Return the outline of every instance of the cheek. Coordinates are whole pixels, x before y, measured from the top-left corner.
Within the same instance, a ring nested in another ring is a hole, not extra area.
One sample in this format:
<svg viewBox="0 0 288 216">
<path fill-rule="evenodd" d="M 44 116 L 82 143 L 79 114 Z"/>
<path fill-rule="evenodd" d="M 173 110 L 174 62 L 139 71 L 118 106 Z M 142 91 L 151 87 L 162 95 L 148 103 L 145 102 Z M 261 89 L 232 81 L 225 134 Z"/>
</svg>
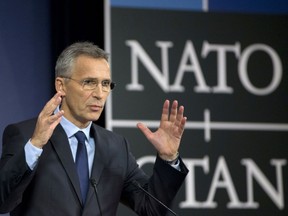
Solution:
<svg viewBox="0 0 288 216">
<path fill-rule="evenodd" d="M 90 92 L 82 91 L 76 91 L 70 96 L 74 97 L 75 100 L 81 101 L 84 102 L 82 101 L 86 101 L 90 98 L 88 97 L 91 97 L 91 93 Z"/>
<path fill-rule="evenodd" d="M 86 104 L 86 103 L 89 99 L 90 95 L 86 93 L 86 94 L 83 92 L 71 92 L 71 93 L 66 95 L 66 99 L 68 104 L 72 105 L 74 107 L 84 108 Z"/>
<path fill-rule="evenodd" d="M 91 97 L 90 95 L 86 93 L 87 94 L 78 94 L 77 97 L 74 97 L 74 103 L 78 105 L 77 106 L 82 110 L 85 109 L 87 104 L 89 104 L 89 100 Z"/>
<path fill-rule="evenodd" d="M 80 98 L 78 98 L 80 102 L 81 101 L 83 103 L 87 102 L 85 101 L 89 101 L 89 100 L 92 96 L 91 97 L 91 93 L 87 92 L 83 92 L 77 96 Z"/>
</svg>

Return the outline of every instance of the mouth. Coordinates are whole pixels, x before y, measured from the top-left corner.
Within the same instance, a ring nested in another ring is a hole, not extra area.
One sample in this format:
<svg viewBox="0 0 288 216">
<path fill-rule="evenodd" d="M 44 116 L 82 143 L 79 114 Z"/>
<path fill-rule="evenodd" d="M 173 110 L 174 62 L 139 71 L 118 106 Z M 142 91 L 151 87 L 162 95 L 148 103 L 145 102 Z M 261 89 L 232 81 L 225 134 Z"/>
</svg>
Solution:
<svg viewBox="0 0 288 216">
<path fill-rule="evenodd" d="M 91 105 L 89 106 L 92 111 L 99 111 L 103 109 L 103 106 L 99 105 Z"/>
</svg>

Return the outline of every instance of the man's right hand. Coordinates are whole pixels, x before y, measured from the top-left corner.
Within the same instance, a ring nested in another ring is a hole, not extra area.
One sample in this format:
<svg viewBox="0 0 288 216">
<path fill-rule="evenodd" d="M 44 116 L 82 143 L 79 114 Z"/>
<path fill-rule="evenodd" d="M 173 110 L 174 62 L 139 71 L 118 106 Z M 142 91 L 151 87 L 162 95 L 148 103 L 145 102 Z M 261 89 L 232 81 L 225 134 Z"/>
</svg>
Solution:
<svg viewBox="0 0 288 216">
<path fill-rule="evenodd" d="M 62 94 L 61 92 L 57 92 L 46 104 L 43 109 L 40 113 L 37 120 L 36 126 L 34 132 L 30 141 L 35 147 L 42 148 L 48 141 L 52 135 L 53 132 L 57 125 L 59 124 L 64 113 L 64 111 L 62 110 L 55 114 L 54 115 L 54 110 L 61 104 L 62 98 L 61 99 Z"/>
</svg>

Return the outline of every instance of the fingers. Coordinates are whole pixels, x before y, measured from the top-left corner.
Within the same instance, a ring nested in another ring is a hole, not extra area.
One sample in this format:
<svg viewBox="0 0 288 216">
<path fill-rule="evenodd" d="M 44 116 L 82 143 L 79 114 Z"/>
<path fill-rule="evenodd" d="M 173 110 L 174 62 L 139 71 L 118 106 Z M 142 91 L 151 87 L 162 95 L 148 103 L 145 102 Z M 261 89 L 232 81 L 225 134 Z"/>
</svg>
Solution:
<svg viewBox="0 0 288 216">
<path fill-rule="evenodd" d="M 65 111 L 61 110 L 60 111 L 56 113 L 53 115 L 49 116 L 49 123 L 52 124 L 56 122 L 58 124 L 60 122 L 62 115 L 63 117 L 64 112 Z"/>
<path fill-rule="evenodd" d="M 177 114 L 178 102 L 177 100 L 174 100 L 171 108 L 170 114 L 170 118 L 168 119 L 172 122 L 175 122 Z"/>
<path fill-rule="evenodd" d="M 162 121 L 168 121 L 169 119 L 169 110 L 170 102 L 169 100 L 165 100 L 164 104 L 163 105 L 161 120 Z"/>
<path fill-rule="evenodd" d="M 179 103 L 173 103 L 173 105 L 177 105 L 176 107 L 174 106 L 172 106 L 171 110 L 171 114 L 170 118 L 171 122 L 173 119 L 174 124 L 177 128 L 178 132 L 178 136 L 181 137 L 184 131 L 185 126 L 187 118 L 185 117 L 184 116 L 184 106 L 180 106 L 178 110 L 178 104 Z"/>
<path fill-rule="evenodd" d="M 54 114 L 53 114 L 56 108 L 61 104 L 62 98 L 61 99 L 62 94 L 61 92 L 57 92 L 47 103 L 40 114 L 43 120 L 47 119 L 48 122 L 47 123 L 51 125 L 55 124 L 54 125 L 56 126 L 60 121 L 62 116 L 63 116 L 64 112 L 65 111 L 61 110 L 58 112 Z"/>
<path fill-rule="evenodd" d="M 163 107 L 161 120 L 165 121 L 169 121 L 175 123 L 177 125 L 179 125 L 180 124 L 182 119 L 183 119 L 184 110 L 184 106 L 180 106 L 178 110 L 178 101 L 176 100 L 173 101 L 170 112 L 170 116 L 169 113 L 169 111 L 170 101 L 168 100 L 167 99 L 164 103 Z"/>
<path fill-rule="evenodd" d="M 142 132 L 149 141 L 149 137 L 150 137 L 152 133 L 150 129 L 145 125 L 142 123 L 138 123 L 137 126 Z"/>
<path fill-rule="evenodd" d="M 170 109 L 170 100 L 165 100 L 162 111 L 160 126 L 154 133 L 142 123 L 138 123 L 137 126 L 145 136 L 153 145 L 159 154 L 160 154 L 165 158 L 174 158 L 175 152 L 177 152 L 179 147 L 182 136 L 187 118 L 183 116 L 184 114 L 184 106 L 178 107 L 178 101 L 174 100 L 172 104 Z"/>
<path fill-rule="evenodd" d="M 35 146 L 41 148 L 45 145 L 51 136 L 56 126 L 59 124 L 64 113 L 64 111 L 62 110 L 54 114 L 53 113 L 56 108 L 60 105 L 62 100 L 61 98 L 62 94 L 61 92 L 57 92 L 46 104 L 43 109 L 40 113 L 38 117 L 38 118 L 34 132 L 31 138 L 31 143 Z"/>
<path fill-rule="evenodd" d="M 175 124 L 179 126 L 180 125 L 183 118 L 184 110 L 184 106 L 180 106 L 178 110 L 177 115 L 175 120 Z"/>
<path fill-rule="evenodd" d="M 58 106 L 60 105 L 62 100 L 61 96 L 64 94 L 60 92 L 58 92 L 47 102 L 42 111 L 42 114 L 46 116 L 50 116 L 54 111 L 57 107 Z"/>
<path fill-rule="evenodd" d="M 180 124 L 176 126 L 178 126 L 178 132 L 181 136 L 183 133 L 185 128 L 186 120 L 187 122 L 187 117 L 183 117 L 179 123 Z"/>
</svg>

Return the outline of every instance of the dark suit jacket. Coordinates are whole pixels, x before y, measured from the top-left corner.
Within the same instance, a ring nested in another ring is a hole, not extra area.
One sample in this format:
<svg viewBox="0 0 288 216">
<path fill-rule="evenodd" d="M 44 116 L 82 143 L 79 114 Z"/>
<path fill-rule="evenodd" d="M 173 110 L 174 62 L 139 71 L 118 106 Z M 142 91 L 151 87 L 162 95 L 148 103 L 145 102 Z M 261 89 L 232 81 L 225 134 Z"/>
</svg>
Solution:
<svg viewBox="0 0 288 216">
<path fill-rule="evenodd" d="M 3 150 L 0 165 L 0 213 L 11 212 L 11 216 L 83 216 L 99 215 L 99 207 L 92 186 L 89 189 L 85 206 L 81 206 L 81 196 L 79 183 L 75 166 L 66 134 L 60 124 L 57 126 L 52 136 L 44 148 L 37 165 L 32 172 L 26 164 L 24 149 L 26 143 L 32 135 L 37 120 L 35 119 L 7 126 L 3 135 Z M 140 215 L 165 215 L 165 209 L 158 205 L 140 190 L 132 184 L 132 180 L 136 180 L 164 203 L 169 206 L 185 178 L 188 171 L 180 158 L 181 173 L 157 157 L 154 167 L 153 174 L 149 179 L 145 174 L 138 166 L 134 158 L 129 150 L 127 140 L 123 137 L 96 125 L 94 123 L 91 128 L 91 134 L 95 139 L 95 143 L 96 147 L 91 177 L 96 180 L 99 200 L 103 215 L 115 215 L 118 207 L 118 203 L 121 202 L 131 208 Z"/>
</svg>

